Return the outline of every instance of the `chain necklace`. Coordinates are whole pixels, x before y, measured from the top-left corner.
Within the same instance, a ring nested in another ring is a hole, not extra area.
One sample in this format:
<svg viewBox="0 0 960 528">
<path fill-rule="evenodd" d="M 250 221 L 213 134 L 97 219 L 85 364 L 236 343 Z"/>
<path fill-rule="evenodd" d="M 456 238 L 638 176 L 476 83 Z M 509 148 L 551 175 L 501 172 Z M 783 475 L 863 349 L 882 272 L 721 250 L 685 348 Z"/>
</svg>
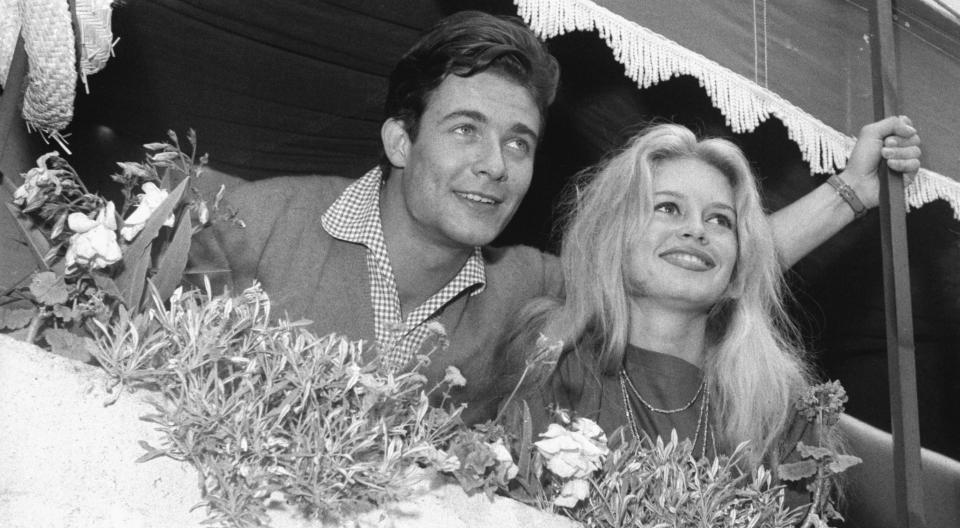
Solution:
<svg viewBox="0 0 960 528">
<path fill-rule="evenodd" d="M 619 379 L 624 410 L 628 424 L 635 438 L 639 440 L 645 436 L 641 431 L 628 396 L 628 386 L 639 401 L 650 410 L 662 414 L 672 414 L 684 411 L 692 406 L 702 393 L 704 394 L 699 411 L 696 431 L 693 441 L 694 448 L 700 441 L 701 434 L 703 437 L 700 458 L 704 458 L 707 453 L 708 441 L 712 446 L 713 456 L 717 456 L 716 439 L 715 434 L 709 418 L 710 411 L 709 400 L 709 392 L 705 390 L 705 381 L 701 383 L 693 398 L 681 408 L 670 410 L 665 410 L 657 408 L 645 401 L 622 368 L 619 373 Z"/>
<path fill-rule="evenodd" d="M 696 432 L 693 443 L 694 450 L 699 440 L 702 431 L 704 436 L 700 456 L 701 459 L 705 457 L 707 453 L 708 438 L 711 442 L 714 458 L 717 454 L 716 439 L 713 427 L 709 418 L 710 411 L 709 400 L 709 391 L 706 391 L 700 407 Z"/>
<path fill-rule="evenodd" d="M 692 399 L 680 408 L 674 409 L 662 409 L 655 407 L 644 399 L 626 373 L 624 368 L 621 368 L 619 373 L 621 388 L 625 394 L 628 386 L 633 395 L 645 406 L 652 411 L 661 414 L 675 414 L 686 410 L 691 407 L 700 396 L 703 391 L 706 383 L 702 381 Z"/>
</svg>

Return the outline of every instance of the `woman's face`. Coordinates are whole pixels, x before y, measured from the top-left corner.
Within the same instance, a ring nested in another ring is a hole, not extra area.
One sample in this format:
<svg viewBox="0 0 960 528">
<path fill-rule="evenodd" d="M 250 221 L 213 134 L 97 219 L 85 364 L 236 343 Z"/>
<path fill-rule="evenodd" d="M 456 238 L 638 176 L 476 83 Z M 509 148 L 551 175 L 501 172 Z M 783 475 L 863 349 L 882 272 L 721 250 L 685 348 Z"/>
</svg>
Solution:
<svg viewBox="0 0 960 528">
<path fill-rule="evenodd" d="M 635 236 L 628 255 L 629 260 L 627 274 L 634 288 L 633 294 L 673 309 L 706 311 L 718 301 L 731 279 L 738 255 L 737 221 L 733 190 L 728 180 L 718 169 L 697 159 L 684 158 L 661 162 L 653 177 L 653 212 L 646 229 Z"/>
</svg>

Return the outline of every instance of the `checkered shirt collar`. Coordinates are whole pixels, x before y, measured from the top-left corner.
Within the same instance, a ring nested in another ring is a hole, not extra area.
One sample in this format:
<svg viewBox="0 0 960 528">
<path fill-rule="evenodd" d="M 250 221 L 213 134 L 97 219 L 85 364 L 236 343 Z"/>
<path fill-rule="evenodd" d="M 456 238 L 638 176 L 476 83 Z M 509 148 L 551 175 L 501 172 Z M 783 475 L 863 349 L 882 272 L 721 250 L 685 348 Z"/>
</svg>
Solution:
<svg viewBox="0 0 960 528">
<path fill-rule="evenodd" d="M 349 185 L 341 195 L 328 209 L 321 218 L 321 225 L 333 237 L 349 242 L 362 244 L 372 251 L 377 258 L 386 258 L 385 245 L 379 212 L 379 192 L 385 182 L 382 177 L 382 171 L 379 166 L 368 171 L 365 175 Z M 485 287 L 485 269 L 481 247 L 476 247 L 461 270 L 443 290 L 448 291 L 455 290 L 455 295 L 468 288 L 479 285 L 470 292 L 471 296 L 481 293 Z"/>
</svg>

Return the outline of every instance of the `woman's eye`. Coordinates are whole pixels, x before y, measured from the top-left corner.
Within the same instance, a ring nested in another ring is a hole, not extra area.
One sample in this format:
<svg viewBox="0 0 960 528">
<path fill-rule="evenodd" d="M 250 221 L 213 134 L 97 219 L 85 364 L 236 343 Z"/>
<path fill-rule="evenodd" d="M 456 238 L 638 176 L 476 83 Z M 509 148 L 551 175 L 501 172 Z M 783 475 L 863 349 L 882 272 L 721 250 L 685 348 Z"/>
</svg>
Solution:
<svg viewBox="0 0 960 528">
<path fill-rule="evenodd" d="M 669 214 L 679 214 L 679 207 L 675 203 L 671 202 L 662 202 L 655 205 L 654 211 Z"/>
<path fill-rule="evenodd" d="M 461 135 L 471 135 L 476 134 L 477 130 L 476 126 L 469 124 L 464 124 L 458 126 L 453 129 L 454 132 Z"/>
<path fill-rule="evenodd" d="M 734 223 L 732 219 L 725 215 L 719 214 L 715 215 L 708 219 L 708 221 L 729 229 L 733 229 Z"/>
</svg>

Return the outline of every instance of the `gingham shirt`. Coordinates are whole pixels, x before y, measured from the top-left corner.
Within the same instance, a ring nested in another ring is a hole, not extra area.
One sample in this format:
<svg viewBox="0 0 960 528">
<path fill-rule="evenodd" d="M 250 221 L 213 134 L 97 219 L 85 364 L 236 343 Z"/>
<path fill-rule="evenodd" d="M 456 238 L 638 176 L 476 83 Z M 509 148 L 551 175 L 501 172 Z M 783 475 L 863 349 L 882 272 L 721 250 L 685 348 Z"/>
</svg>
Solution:
<svg viewBox="0 0 960 528">
<path fill-rule="evenodd" d="M 379 197 L 383 182 L 381 170 L 378 166 L 347 187 L 321 218 L 322 227 L 332 236 L 344 241 L 361 244 L 368 248 L 366 260 L 370 279 L 370 294 L 374 317 L 374 328 L 381 354 L 386 354 L 385 365 L 392 370 L 402 367 L 413 357 L 431 330 L 427 323 L 436 318 L 446 304 L 470 288 L 470 296 L 480 293 L 485 288 L 485 272 L 481 249 L 477 246 L 460 271 L 447 285 L 402 319 L 396 282 L 385 244 L 380 216 Z"/>
</svg>

